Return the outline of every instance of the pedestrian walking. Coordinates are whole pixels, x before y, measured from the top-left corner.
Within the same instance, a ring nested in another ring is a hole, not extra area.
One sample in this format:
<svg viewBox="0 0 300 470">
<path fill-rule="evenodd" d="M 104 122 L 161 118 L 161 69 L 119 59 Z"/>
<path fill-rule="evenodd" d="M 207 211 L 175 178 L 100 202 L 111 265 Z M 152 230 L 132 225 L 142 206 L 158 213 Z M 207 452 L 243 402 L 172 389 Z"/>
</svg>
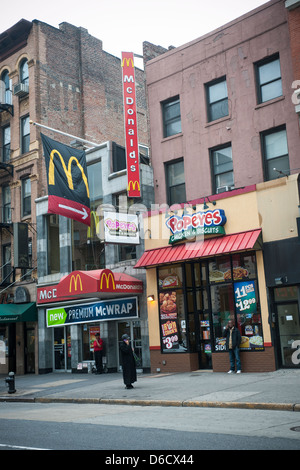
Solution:
<svg viewBox="0 0 300 470">
<path fill-rule="evenodd" d="M 102 374 L 103 370 L 102 360 L 103 352 L 103 341 L 99 333 L 96 333 L 95 338 L 93 345 L 94 351 L 94 356 L 96 368 L 96 374 Z"/>
<path fill-rule="evenodd" d="M 226 348 L 229 352 L 230 365 L 230 369 L 228 373 L 233 373 L 235 370 L 235 366 L 236 364 L 237 373 L 241 373 L 240 348 L 241 339 L 241 335 L 238 329 L 234 324 L 233 320 L 229 320 L 228 324 L 225 331 L 226 339 Z"/>
<path fill-rule="evenodd" d="M 126 333 L 122 337 L 122 342 L 120 346 L 121 360 L 122 364 L 123 380 L 125 385 L 127 389 L 133 388 L 132 383 L 136 382 L 137 378 L 136 373 L 136 368 L 133 350 L 130 344 L 130 338 Z"/>
</svg>

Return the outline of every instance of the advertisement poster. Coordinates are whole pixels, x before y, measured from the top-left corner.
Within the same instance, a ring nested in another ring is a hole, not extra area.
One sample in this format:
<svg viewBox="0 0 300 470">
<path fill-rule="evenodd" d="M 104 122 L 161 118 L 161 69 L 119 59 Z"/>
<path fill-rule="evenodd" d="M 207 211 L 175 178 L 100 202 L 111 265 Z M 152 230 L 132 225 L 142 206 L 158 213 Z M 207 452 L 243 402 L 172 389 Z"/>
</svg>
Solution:
<svg viewBox="0 0 300 470">
<path fill-rule="evenodd" d="M 98 326 L 91 326 L 89 329 L 90 348 L 90 351 L 93 352 L 94 350 L 94 342 L 96 338 L 95 337 L 97 333 L 100 334 L 100 327 Z"/>
<path fill-rule="evenodd" d="M 159 296 L 160 309 L 161 329 L 161 333 L 163 350 L 179 349 L 178 334 L 178 320 L 177 316 L 176 291 L 168 291 L 170 292 L 160 293 Z"/>
</svg>

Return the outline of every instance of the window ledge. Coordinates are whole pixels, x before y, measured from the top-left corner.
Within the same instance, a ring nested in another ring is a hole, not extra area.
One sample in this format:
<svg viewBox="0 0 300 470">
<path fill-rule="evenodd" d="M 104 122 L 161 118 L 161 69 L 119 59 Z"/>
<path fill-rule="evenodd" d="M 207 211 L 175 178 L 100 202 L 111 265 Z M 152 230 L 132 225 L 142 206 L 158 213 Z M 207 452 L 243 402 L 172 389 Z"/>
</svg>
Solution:
<svg viewBox="0 0 300 470">
<path fill-rule="evenodd" d="M 281 96 L 256 105 L 254 109 L 259 109 L 264 107 L 275 103 L 281 101 L 285 99 L 285 96 L 283 95 Z"/>
<path fill-rule="evenodd" d="M 226 121 L 231 120 L 232 118 L 232 117 L 228 115 L 226 116 L 225 116 L 221 118 L 211 121 L 207 123 L 206 123 L 205 127 L 209 127 L 216 124 Z"/>
<path fill-rule="evenodd" d="M 118 177 L 123 176 L 127 174 L 127 169 L 124 169 L 117 172 L 114 172 L 108 175 L 108 180 L 110 180 Z"/>
<path fill-rule="evenodd" d="M 166 137 L 161 140 L 162 143 L 167 142 L 175 138 L 182 137 L 183 135 L 182 131 L 181 133 L 175 134 L 171 136 Z"/>
</svg>

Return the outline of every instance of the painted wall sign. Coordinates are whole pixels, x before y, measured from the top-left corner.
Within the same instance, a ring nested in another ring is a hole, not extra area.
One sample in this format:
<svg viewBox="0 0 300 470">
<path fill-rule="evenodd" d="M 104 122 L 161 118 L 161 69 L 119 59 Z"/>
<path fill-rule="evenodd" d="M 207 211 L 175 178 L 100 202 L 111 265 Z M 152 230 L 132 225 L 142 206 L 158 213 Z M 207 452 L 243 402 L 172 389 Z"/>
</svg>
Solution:
<svg viewBox="0 0 300 470">
<path fill-rule="evenodd" d="M 47 316 L 47 327 L 52 327 L 99 321 L 126 319 L 138 318 L 138 304 L 137 297 L 129 297 L 129 298 L 110 300 L 105 300 L 97 302 L 77 305 L 61 306 L 54 308 L 47 309 L 46 318 Z"/>
<path fill-rule="evenodd" d="M 111 212 L 104 212 L 103 216 L 104 228 L 104 232 L 105 242 L 113 243 L 128 244 L 139 244 L 139 231 L 138 216 L 134 214 L 121 213 Z"/>
<path fill-rule="evenodd" d="M 124 114 L 125 134 L 126 150 L 127 172 L 128 184 L 127 191 L 129 197 L 141 197 L 140 182 L 139 157 L 137 123 L 136 98 L 135 82 L 134 59 L 133 53 L 129 52 L 122 52 L 122 70 L 123 92 Z"/>
<path fill-rule="evenodd" d="M 224 226 L 226 222 L 226 218 L 224 210 L 220 209 L 204 211 L 206 212 L 199 211 L 191 215 L 183 214 L 181 216 L 173 215 L 166 220 L 166 226 L 171 230 L 171 234 L 169 241 L 170 244 L 187 239 L 191 239 L 198 235 L 219 234 L 225 235 Z"/>
</svg>

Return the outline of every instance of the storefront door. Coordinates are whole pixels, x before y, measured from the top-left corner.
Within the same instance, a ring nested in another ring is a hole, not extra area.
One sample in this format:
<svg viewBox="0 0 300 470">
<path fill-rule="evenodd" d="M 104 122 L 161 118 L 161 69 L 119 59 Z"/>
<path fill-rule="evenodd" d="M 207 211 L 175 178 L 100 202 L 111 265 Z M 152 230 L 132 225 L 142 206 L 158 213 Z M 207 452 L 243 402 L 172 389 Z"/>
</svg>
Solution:
<svg viewBox="0 0 300 470">
<path fill-rule="evenodd" d="M 53 339 L 54 361 L 54 371 L 66 371 L 71 369 L 71 344 L 70 327 L 68 326 L 66 327 L 57 327 L 53 328 Z"/>
<path fill-rule="evenodd" d="M 299 354 L 296 353 L 297 348 L 296 341 L 300 341 L 300 333 L 299 314 L 298 303 L 294 301 L 293 303 L 277 304 L 278 330 L 279 335 L 280 353 L 279 359 L 283 367 L 300 367 L 299 360 Z"/>
</svg>

